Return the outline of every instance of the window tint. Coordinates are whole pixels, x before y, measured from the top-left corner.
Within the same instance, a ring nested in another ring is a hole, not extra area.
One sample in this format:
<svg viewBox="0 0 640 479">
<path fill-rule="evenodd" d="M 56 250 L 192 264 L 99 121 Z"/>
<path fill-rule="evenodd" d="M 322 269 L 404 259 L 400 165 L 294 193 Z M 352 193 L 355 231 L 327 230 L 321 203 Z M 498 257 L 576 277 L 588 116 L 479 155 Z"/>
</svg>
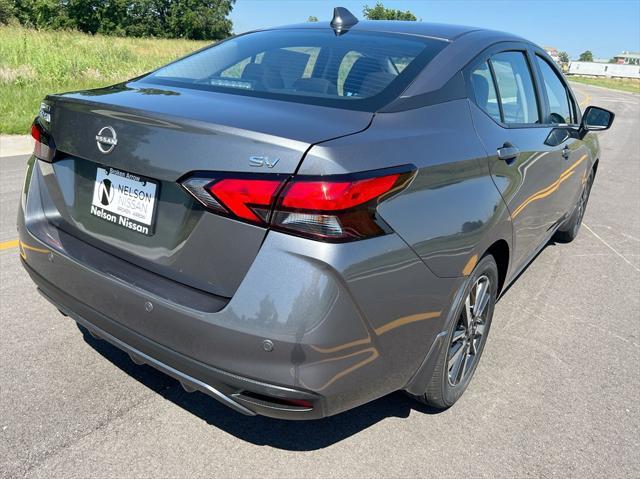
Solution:
<svg viewBox="0 0 640 479">
<path fill-rule="evenodd" d="M 511 124 L 528 124 L 539 123 L 539 117 L 536 96 L 530 72 L 526 58 L 522 52 L 503 52 L 493 56 L 491 60 L 501 101 L 504 123 Z"/>
<path fill-rule="evenodd" d="M 415 76 L 447 43 L 441 40 L 383 33 L 350 31 L 348 35 L 336 36 L 332 29 L 294 29 L 290 30 L 269 30 L 238 36 L 166 66 L 145 77 L 140 81 L 168 84 L 182 87 L 313 103 L 362 109 L 375 108 L 372 102 L 365 102 L 371 98 L 391 100 L 403 90 Z"/>
<path fill-rule="evenodd" d="M 472 72 L 471 78 L 476 102 L 484 111 L 497 121 L 501 121 L 500 109 L 498 104 L 496 92 L 490 69 L 486 62 Z"/>
<path fill-rule="evenodd" d="M 542 58 L 536 55 L 536 59 L 542 74 L 543 83 L 549 101 L 550 113 L 549 117 L 544 123 L 559 124 L 565 123 L 570 124 L 574 123 L 571 106 L 568 93 L 564 85 L 552 67 Z"/>
</svg>

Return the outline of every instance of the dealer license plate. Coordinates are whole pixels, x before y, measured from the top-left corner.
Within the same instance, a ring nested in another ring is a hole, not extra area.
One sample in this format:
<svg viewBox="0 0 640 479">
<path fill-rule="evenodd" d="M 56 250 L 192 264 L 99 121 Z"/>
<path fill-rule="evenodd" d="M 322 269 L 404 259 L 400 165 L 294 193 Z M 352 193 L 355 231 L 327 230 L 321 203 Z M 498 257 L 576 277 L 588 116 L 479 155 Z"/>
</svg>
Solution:
<svg viewBox="0 0 640 479">
<path fill-rule="evenodd" d="M 134 174 L 108 167 L 97 167 L 92 203 L 90 209 L 91 214 L 117 225 L 145 235 L 152 235 L 158 187 L 158 183 L 148 179 Z"/>
</svg>

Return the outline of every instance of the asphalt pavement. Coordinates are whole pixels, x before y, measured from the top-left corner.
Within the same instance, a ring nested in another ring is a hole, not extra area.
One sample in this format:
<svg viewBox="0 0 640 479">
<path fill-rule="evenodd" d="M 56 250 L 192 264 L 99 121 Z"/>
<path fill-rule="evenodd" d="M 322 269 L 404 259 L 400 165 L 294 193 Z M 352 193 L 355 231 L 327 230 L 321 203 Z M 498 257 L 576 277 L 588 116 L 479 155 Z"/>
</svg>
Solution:
<svg viewBox="0 0 640 479">
<path fill-rule="evenodd" d="M 640 96 L 576 84 L 580 102 L 604 106 L 617 114 L 613 129 L 601 134 L 602 157 L 582 231 L 572 244 L 549 244 L 499 302 L 484 355 L 469 389 L 454 407 L 439 414 L 422 407 L 399 392 L 335 417 L 316 422 L 288 422 L 239 415 L 200 393 L 186 394 L 175 381 L 146 366 L 136 366 L 123 353 L 105 343 L 84 337 L 72 322 L 39 296 L 20 264 L 16 246 L 15 217 L 26 157 L 0 157 L 0 477 L 264 477 L 462 477 L 640 477 Z"/>
</svg>

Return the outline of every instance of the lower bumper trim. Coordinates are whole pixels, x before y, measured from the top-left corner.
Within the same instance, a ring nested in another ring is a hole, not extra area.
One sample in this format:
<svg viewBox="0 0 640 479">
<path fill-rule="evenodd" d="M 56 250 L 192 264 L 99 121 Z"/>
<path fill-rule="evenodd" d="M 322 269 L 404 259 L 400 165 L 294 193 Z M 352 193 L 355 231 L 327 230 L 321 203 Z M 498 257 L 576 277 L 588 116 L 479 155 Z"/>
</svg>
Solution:
<svg viewBox="0 0 640 479">
<path fill-rule="evenodd" d="M 105 340 L 128 354 L 138 362 L 146 364 L 172 377 L 181 383 L 195 390 L 201 391 L 240 413 L 250 416 L 255 416 L 256 413 L 236 402 L 215 388 L 148 355 L 138 350 L 123 342 L 67 309 L 62 305 L 58 304 L 38 287 L 38 292 L 46 299 L 53 304 L 64 314 L 73 319 L 92 333 Z"/>
</svg>

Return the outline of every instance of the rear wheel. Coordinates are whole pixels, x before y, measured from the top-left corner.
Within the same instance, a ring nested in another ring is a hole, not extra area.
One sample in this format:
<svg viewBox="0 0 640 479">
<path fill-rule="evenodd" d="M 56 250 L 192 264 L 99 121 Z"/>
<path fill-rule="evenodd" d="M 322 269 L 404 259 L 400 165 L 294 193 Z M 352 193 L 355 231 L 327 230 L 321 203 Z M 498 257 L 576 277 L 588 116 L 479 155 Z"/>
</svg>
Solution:
<svg viewBox="0 0 640 479">
<path fill-rule="evenodd" d="M 432 377 L 424 395 L 418 398 L 432 407 L 443 409 L 450 407 L 457 401 L 466 389 L 474 373 L 480 359 L 489 331 L 497 297 L 498 271 L 494 258 L 490 255 L 484 257 L 476 266 L 469 278 L 468 284 L 460 302 L 456 307 L 455 318 L 450 326 L 445 346 L 441 351 Z"/>
<path fill-rule="evenodd" d="M 594 171 L 591 170 L 578 202 L 572 214 L 565 224 L 560 227 L 554 235 L 554 239 L 560 242 L 567 243 L 572 241 L 577 237 L 586 209 L 594 177 Z"/>
</svg>

